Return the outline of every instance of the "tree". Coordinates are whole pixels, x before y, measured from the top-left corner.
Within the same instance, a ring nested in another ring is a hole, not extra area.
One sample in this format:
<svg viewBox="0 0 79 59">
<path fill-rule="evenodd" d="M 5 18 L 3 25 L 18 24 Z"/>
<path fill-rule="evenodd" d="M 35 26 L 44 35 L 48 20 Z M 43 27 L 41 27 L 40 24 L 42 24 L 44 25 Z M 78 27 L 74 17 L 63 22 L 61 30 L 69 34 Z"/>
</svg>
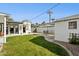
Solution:
<svg viewBox="0 0 79 59">
<path fill-rule="evenodd" d="M 38 25 L 38 23 L 34 24 L 37 25 Z"/>
<path fill-rule="evenodd" d="M 43 21 L 42 24 L 45 24 L 45 21 Z"/>
</svg>

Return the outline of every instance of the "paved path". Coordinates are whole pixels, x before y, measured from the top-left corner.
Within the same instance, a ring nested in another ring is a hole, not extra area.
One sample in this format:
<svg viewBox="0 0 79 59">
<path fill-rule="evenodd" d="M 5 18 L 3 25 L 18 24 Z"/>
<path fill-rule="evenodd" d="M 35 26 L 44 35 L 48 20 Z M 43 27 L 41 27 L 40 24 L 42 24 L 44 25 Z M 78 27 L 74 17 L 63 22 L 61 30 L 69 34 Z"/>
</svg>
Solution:
<svg viewBox="0 0 79 59">
<path fill-rule="evenodd" d="M 49 34 L 40 34 L 45 37 L 47 41 L 53 42 L 54 40 L 54 36 Z"/>
<path fill-rule="evenodd" d="M 73 56 L 79 56 L 79 45 L 75 45 L 71 44 L 65 42 L 57 41 L 54 40 L 54 36 L 52 35 L 44 35 L 44 34 L 42 35 L 48 39 L 45 39 L 51 42 L 56 42 L 62 45 L 68 49 L 68 50 L 72 52 Z"/>
<path fill-rule="evenodd" d="M 0 44 L 0 53 L 2 51 L 3 45 L 4 44 Z"/>
<path fill-rule="evenodd" d="M 79 56 L 79 45 L 75 45 L 64 42 L 58 41 L 54 41 L 58 43 L 59 43 L 64 46 L 69 50 L 72 52 L 73 56 Z"/>
<path fill-rule="evenodd" d="M 2 45 L 4 37 L 2 36 L 0 36 L 0 52 L 2 50 L 3 44 Z"/>
</svg>

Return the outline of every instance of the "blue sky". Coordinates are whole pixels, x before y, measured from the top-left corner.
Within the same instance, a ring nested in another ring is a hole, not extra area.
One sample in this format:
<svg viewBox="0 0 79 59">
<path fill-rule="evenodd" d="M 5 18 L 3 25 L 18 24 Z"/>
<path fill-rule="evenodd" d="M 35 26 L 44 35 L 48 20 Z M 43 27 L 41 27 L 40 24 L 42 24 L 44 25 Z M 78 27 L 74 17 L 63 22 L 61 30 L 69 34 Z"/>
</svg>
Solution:
<svg viewBox="0 0 79 59">
<path fill-rule="evenodd" d="M 48 14 L 46 13 L 43 15 L 35 19 L 31 19 L 43 12 L 55 5 L 55 2 L 54 4 L 52 3 L 42 3 L 44 4 L 40 3 L 35 4 L 37 3 L 29 3 L 31 4 L 27 3 L 3 3 L 5 4 L 1 3 L 3 4 L 0 3 L 0 12 L 6 13 L 10 14 L 12 18 L 16 21 L 19 21 L 27 19 L 28 20 L 32 22 L 33 23 L 37 23 L 35 22 L 42 23 L 40 22 L 44 21 L 48 22 Z M 60 18 L 67 16 L 77 14 L 79 14 L 79 4 L 75 3 L 76 4 L 72 3 L 67 4 L 69 3 L 67 3 L 63 4 L 65 3 L 61 3 L 60 5 L 53 9 L 52 8 L 53 15 L 52 13 L 52 18 L 57 18 L 55 19 Z"/>
</svg>

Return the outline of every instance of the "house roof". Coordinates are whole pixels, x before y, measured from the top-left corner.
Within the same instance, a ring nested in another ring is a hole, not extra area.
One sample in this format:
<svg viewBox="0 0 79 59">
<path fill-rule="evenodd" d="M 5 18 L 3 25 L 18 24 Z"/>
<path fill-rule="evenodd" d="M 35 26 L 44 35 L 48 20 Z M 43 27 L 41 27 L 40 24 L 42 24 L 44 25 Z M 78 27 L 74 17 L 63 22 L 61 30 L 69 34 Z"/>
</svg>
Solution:
<svg viewBox="0 0 79 59">
<path fill-rule="evenodd" d="M 57 21 L 54 22 L 58 22 L 71 20 L 79 19 L 79 14 L 75 14 L 77 15 L 73 15 L 61 18 L 55 20 Z"/>
<path fill-rule="evenodd" d="M 0 15 L 7 16 L 11 15 L 6 13 L 1 12 L 0 11 Z"/>
<path fill-rule="evenodd" d="M 13 24 L 17 23 L 18 24 L 22 24 L 22 22 L 6 22 L 9 23 L 15 23 Z"/>
<path fill-rule="evenodd" d="M 13 19 L 6 22 L 9 23 L 15 23 L 22 24 L 24 22 L 31 22 L 27 20 L 19 21 L 14 21 Z"/>
<path fill-rule="evenodd" d="M 54 26 L 54 22 L 50 23 L 41 24 L 37 27 L 49 27 Z"/>
<path fill-rule="evenodd" d="M 0 12 L 0 16 L 7 16 L 7 23 L 19 23 L 28 22 L 32 23 L 28 20 L 24 20 L 20 22 L 19 21 L 15 21 L 9 16 L 11 15 L 6 13 Z M 1 23 L 2 23 L 4 22 L 0 22 Z"/>
<path fill-rule="evenodd" d="M 31 23 L 29 20 L 24 20 L 21 22 L 30 22 Z"/>
</svg>

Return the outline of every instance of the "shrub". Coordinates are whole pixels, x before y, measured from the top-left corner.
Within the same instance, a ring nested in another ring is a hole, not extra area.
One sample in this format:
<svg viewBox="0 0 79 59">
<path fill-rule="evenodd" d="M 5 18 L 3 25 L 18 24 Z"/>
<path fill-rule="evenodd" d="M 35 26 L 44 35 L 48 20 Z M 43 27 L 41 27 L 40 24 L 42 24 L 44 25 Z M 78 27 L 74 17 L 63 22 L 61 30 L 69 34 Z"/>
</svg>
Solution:
<svg viewBox="0 0 79 59">
<path fill-rule="evenodd" d="M 69 43 L 74 44 L 79 44 L 79 36 L 78 38 L 76 34 L 72 34 L 72 36 L 73 37 L 69 38 Z"/>
</svg>

